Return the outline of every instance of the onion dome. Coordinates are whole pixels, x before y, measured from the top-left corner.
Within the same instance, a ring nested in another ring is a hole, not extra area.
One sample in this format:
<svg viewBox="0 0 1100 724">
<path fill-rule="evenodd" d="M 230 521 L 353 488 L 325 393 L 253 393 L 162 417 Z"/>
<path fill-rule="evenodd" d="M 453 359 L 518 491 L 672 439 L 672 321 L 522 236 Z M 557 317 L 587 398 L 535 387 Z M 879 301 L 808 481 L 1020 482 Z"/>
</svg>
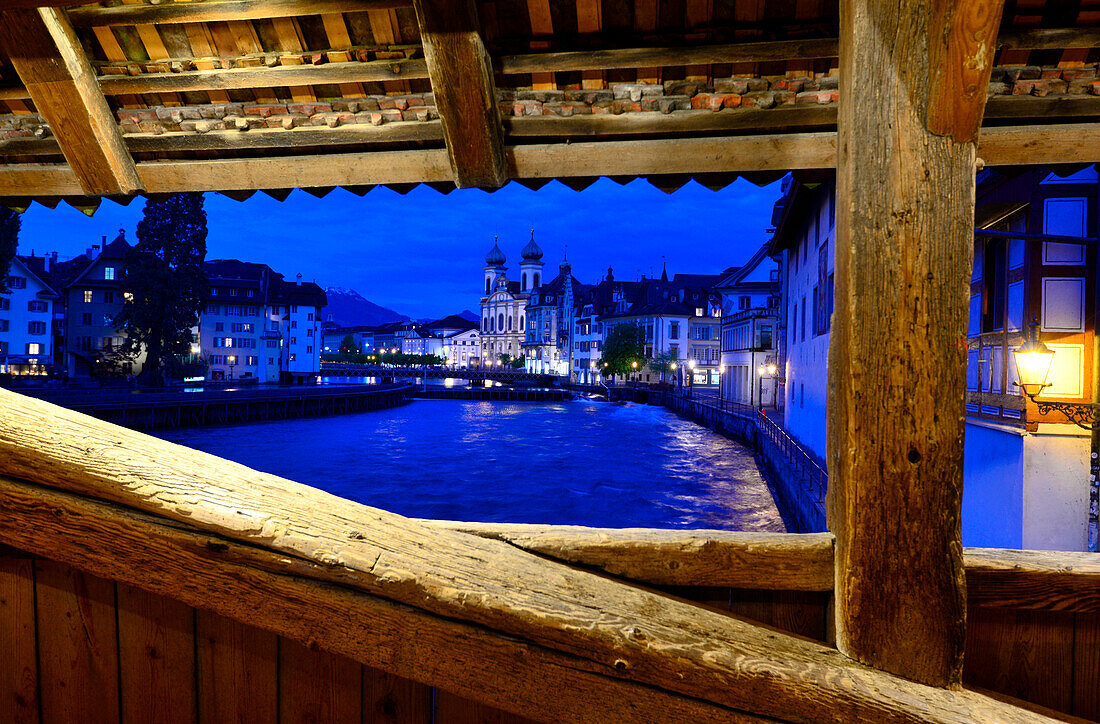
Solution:
<svg viewBox="0 0 1100 724">
<path fill-rule="evenodd" d="M 502 266 L 507 262 L 506 257 L 496 241 L 498 240 L 494 236 L 494 247 L 487 253 L 485 260 L 487 265 L 492 266 Z"/>
<path fill-rule="evenodd" d="M 537 261 L 541 260 L 543 253 L 541 249 L 534 240 L 534 230 L 532 230 L 530 241 L 524 247 L 521 252 L 522 259 L 525 261 Z"/>
</svg>

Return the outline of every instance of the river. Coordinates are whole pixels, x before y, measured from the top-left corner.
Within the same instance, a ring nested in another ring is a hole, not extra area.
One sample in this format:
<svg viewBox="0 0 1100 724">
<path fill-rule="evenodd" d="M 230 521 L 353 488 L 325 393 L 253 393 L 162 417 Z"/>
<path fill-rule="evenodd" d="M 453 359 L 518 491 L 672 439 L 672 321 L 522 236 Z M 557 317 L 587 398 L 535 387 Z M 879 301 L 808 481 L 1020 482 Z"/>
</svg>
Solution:
<svg viewBox="0 0 1100 724">
<path fill-rule="evenodd" d="M 341 416 L 162 431 L 162 438 L 233 460 L 257 469 L 318 487 L 337 495 L 413 517 L 490 522 L 508 522 L 616 527 L 699 528 L 757 531 L 784 531 L 783 519 L 749 449 L 659 407 L 578 401 L 564 404 L 516 404 L 419 399 L 401 408 Z"/>
</svg>

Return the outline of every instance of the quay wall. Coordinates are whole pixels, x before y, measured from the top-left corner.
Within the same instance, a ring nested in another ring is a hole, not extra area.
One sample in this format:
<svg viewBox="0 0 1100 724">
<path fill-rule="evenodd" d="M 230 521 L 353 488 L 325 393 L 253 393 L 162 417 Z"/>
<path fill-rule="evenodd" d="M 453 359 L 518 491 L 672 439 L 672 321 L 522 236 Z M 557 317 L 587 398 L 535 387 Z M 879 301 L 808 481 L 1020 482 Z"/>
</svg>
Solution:
<svg viewBox="0 0 1100 724">
<path fill-rule="evenodd" d="M 406 404 L 411 400 L 413 386 L 405 384 L 359 385 L 341 387 L 303 387 L 237 390 L 215 390 L 196 392 L 121 392 L 105 390 L 84 392 L 35 390 L 25 394 L 122 426 L 143 430 L 224 424 L 237 424 L 263 420 L 278 420 L 352 413 L 391 408 Z"/>
<path fill-rule="evenodd" d="M 573 394 L 569 391 L 558 389 L 532 389 L 499 387 L 475 388 L 445 388 L 419 387 L 414 391 L 413 396 L 419 399 L 441 399 L 464 400 L 517 402 L 561 402 L 573 399 Z"/>
<path fill-rule="evenodd" d="M 660 405 L 710 428 L 725 436 L 738 441 L 752 448 L 762 469 L 766 472 L 778 496 L 778 503 L 791 532 L 803 533 L 827 531 L 824 499 L 827 483 L 827 474 L 823 465 L 786 433 L 780 425 L 750 406 L 722 401 L 711 397 L 693 398 L 680 394 L 650 390 L 647 395 L 649 404 Z"/>
</svg>

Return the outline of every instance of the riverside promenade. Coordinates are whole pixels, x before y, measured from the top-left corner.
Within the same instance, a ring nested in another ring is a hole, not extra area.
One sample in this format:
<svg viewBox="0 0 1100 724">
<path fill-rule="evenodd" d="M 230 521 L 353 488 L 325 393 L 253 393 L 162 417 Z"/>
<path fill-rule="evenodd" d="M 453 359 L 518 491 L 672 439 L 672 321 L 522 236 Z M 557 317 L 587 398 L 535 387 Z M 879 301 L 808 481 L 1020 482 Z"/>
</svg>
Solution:
<svg viewBox="0 0 1100 724">
<path fill-rule="evenodd" d="M 412 384 L 398 384 L 321 386 L 265 387 L 238 389 L 151 392 L 132 390 L 55 390 L 37 389 L 15 391 L 119 425 L 142 430 L 241 423 L 263 420 L 277 420 L 351 413 L 395 407 L 409 403 L 415 388 Z"/>
</svg>

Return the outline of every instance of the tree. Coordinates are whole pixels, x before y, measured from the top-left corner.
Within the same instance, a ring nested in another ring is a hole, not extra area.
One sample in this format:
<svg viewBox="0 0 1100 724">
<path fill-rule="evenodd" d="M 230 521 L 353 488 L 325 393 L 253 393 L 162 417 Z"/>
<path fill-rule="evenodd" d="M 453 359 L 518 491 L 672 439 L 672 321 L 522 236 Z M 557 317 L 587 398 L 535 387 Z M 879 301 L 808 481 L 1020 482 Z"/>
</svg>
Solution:
<svg viewBox="0 0 1100 724">
<path fill-rule="evenodd" d="M 641 369 L 646 364 L 647 360 L 645 353 L 645 331 L 639 323 L 622 323 L 616 325 L 608 332 L 604 345 L 602 361 L 604 375 L 626 375 Z"/>
<path fill-rule="evenodd" d="M 21 226 L 21 217 L 15 212 L 5 207 L 0 206 L 0 293 L 8 292 L 6 281 L 10 269 L 10 265 L 16 254 L 19 233 Z"/>
<path fill-rule="evenodd" d="M 649 367 L 654 371 L 661 375 L 661 380 L 664 381 L 667 373 L 671 372 L 673 368 L 672 364 L 678 364 L 678 357 L 670 352 L 666 352 L 656 355 L 649 363 Z"/>
<path fill-rule="evenodd" d="M 342 354 L 360 354 L 359 346 L 355 343 L 354 336 L 349 333 L 343 337 L 339 347 L 339 352 Z"/>
<path fill-rule="evenodd" d="M 115 324 L 128 335 L 123 350 L 131 355 L 146 350 L 146 361 L 142 373 L 145 384 L 162 387 L 168 358 L 188 352 L 193 340 L 191 330 L 197 324 L 207 291 L 207 281 L 202 266 L 206 252 L 207 228 L 202 196 L 198 193 L 179 193 L 157 200 L 149 199 L 137 228 L 137 243 L 127 254 L 125 271 L 121 283 L 125 299 L 122 310 L 114 319 Z"/>
</svg>

